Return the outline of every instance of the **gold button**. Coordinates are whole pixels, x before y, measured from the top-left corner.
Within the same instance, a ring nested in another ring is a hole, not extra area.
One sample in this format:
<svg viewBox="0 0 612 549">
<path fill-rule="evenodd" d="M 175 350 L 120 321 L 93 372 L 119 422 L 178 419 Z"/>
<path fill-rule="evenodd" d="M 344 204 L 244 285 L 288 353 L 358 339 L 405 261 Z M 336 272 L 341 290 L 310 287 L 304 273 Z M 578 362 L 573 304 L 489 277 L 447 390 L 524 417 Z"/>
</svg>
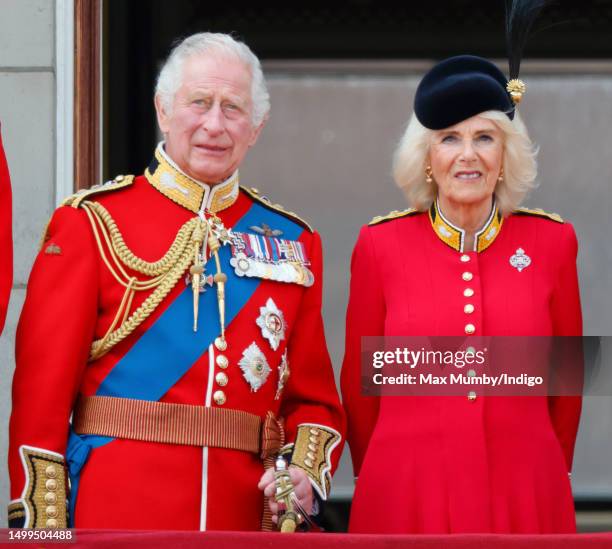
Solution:
<svg viewBox="0 0 612 549">
<path fill-rule="evenodd" d="M 309 439 L 310 442 L 315 444 L 318 443 L 318 438 L 313 436 L 310 436 Z"/>
<path fill-rule="evenodd" d="M 215 339 L 214 344 L 216 349 L 220 351 L 225 351 L 227 348 L 227 341 L 223 338 L 220 336 Z"/>
<path fill-rule="evenodd" d="M 311 459 L 309 460 L 313 460 L 315 459 L 315 455 L 314 453 L 309 451 L 306 455 L 307 455 L 307 458 Z"/>
<path fill-rule="evenodd" d="M 118 182 L 122 182 L 124 180 L 124 176 L 123 175 L 119 175 L 115 177 L 115 181 Z"/>
<path fill-rule="evenodd" d="M 470 391 L 467 396 L 468 400 L 468 401 L 472 402 L 476 400 L 477 396 L 475 391 Z"/>
<path fill-rule="evenodd" d="M 58 513 L 57 508 L 58 507 L 54 506 L 51 505 L 46 507 L 45 512 L 48 518 L 56 518 Z"/>
<path fill-rule="evenodd" d="M 476 375 L 476 371 L 474 369 L 470 369 L 469 371 L 468 369 L 467 376 L 470 377 L 475 377 Z"/>
<path fill-rule="evenodd" d="M 215 377 L 215 379 L 218 385 L 222 386 L 222 387 L 227 385 L 228 381 L 228 376 L 223 372 L 218 372 Z"/>
<path fill-rule="evenodd" d="M 216 362 L 217 366 L 223 369 L 227 368 L 229 363 L 228 358 L 223 355 L 218 355 L 216 358 Z"/>
<path fill-rule="evenodd" d="M 462 279 L 465 281 L 470 281 L 473 279 L 473 275 L 471 272 L 467 271 L 462 274 Z"/>
<path fill-rule="evenodd" d="M 46 467 L 45 472 L 46 476 L 49 478 L 56 478 L 57 474 L 57 471 L 55 467 L 56 466 L 50 465 Z"/>
<path fill-rule="evenodd" d="M 57 490 L 57 481 L 53 479 L 48 479 L 45 483 L 46 490 L 53 491 Z"/>
<path fill-rule="evenodd" d="M 466 314 L 470 314 L 474 312 L 474 305 L 472 304 L 466 304 L 464 307 L 464 311 Z"/>
<path fill-rule="evenodd" d="M 47 492 L 44 497 L 45 502 L 49 505 L 55 505 L 57 502 L 57 497 L 55 493 L 51 492 Z"/>
<path fill-rule="evenodd" d="M 308 445 L 308 449 L 313 452 L 317 450 L 317 448 L 316 444 L 311 443 L 309 444 Z"/>
<path fill-rule="evenodd" d="M 58 523 L 57 520 L 53 519 L 48 519 L 46 522 L 45 526 L 48 528 L 56 528 L 58 527 Z"/>
<path fill-rule="evenodd" d="M 307 458 L 305 459 L 304 460 L 304 464 L 308 467 L 312 468 L 314 464 L 313 461 Z"/>
<path fill-rule="evenodd" d="M 216 404 L 221 406 L 221 405 L 225 404 L 226 400 L 226 396 L 224 392 L 220 390 L 214 391 L 213 398 Z"/>
<path fill-rule="evenodd" d="M 472 297 L 474 294 L 474 290 L 471 288 L 466 288 L 463 293 L 464 296 L 467 297 Z"/>
<path fill-rule="evenodd" d="M 475 355 L 475 348 L 472 346 L 468 346 L 466 350 L 466 354 Z"/>
<path fill-rule="evenodd" d="M 310 430 L 310 434 L 317 436 L 319 435 L 319 430 L 315 428 L 311 428 Z"/>
<path fill-rule="evenodd" d="M 475 331 L 475 326 L 472 324 L 467 324 L 465 327 L 465 333 L 469 335 L 473 334 Z"/>
<path fill-rule="evenodd" d="M 465 263 L 470 261 L 470 256 L 466 254 L 462 254 L 460 258 L 461 262 L 463 262 Z"/>
</svg>

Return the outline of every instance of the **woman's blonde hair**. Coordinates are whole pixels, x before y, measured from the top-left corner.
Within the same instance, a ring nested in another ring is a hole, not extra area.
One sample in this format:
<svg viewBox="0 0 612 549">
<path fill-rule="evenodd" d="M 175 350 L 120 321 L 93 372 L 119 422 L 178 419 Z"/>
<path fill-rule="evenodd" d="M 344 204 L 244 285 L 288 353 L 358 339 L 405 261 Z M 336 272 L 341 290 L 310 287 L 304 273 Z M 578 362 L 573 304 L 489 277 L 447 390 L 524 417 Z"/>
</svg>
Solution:
<svg viewBox="0 0 612 549">
<path fill-rule="evenodd" d="M 491 120 L 501 129 L 504 135 L 503 181 L 497 184 L 494 192 L 499 207 L 503 215 L 508 215 L 519 206 L 529 191 L 535 188 L 537 173 L 537 148 L 531 140 L 518 112 L 515 112 L 514 119 L 510 120 L 506 114 L 500 111 L 486 111 L 477 116 Z M 433 131 L 424 127 L 413 114 L 403 135 L 395 151 L 393 161 L 393 175 L 396 183 L 406 196 L 411 206 L 423 212 L 430 207 L 436 194 L 436 183 L 427 183 L 425 171 Z"/>
</svg>

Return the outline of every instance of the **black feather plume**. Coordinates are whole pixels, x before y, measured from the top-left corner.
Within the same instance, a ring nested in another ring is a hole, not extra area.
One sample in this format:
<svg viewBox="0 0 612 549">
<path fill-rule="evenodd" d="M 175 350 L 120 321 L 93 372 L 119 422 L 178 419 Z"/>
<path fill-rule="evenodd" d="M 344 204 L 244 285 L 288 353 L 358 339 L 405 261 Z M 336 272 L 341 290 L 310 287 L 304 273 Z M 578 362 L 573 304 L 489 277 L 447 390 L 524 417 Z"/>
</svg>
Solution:
<svg viewBox="0 0 612 549">
<path fill-rule="evenodd" d="M 534 22 L 543 7 L 548 3 L 547 0 L 505 0 L 506 20 L 506 39 L 509 62 L 509 79 L 518 78 L 523 51 L 528 37 Z"/>
</svg>

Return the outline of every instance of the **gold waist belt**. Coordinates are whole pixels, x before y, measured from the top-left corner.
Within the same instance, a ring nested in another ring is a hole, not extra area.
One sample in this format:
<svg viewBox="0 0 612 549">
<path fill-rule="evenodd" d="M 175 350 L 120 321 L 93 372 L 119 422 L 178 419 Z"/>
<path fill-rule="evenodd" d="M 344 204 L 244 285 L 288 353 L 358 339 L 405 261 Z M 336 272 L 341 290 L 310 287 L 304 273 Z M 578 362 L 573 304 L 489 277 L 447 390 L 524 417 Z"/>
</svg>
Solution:
<svg viewBox="0 0 612 549">
<path fill-rule="evenodd" d="M 138 400 L 114 397 L 90 396 L 79 398 L 74 410 L 73 421 L 73 429 L 78 434 L 103 436 L 160 443 L 226 448 L 259 454 L 262 459 L 277 453 L 284 443 L 284 434 L 282 422 L 276 419 L 271 411 L 265 418 L 239 410 L 212 408 L 194 405 Z"/>
</svg>

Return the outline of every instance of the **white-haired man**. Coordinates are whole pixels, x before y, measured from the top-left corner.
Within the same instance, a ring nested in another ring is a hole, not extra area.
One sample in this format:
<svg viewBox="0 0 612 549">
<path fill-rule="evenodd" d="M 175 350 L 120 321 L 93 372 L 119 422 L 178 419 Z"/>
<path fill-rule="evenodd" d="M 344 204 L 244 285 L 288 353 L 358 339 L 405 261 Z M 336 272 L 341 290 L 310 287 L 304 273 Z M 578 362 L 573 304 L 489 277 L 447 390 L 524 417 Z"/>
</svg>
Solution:
<svg viewBox="0 0 612 549">
<path fill-rule="evenodd" d="M 269 99 L 259 62 L 247 46 L 227 35 L 204 33 L 185 38 L 171 53 L 160 74 L 154 99 L 163 139 L 143 176 L 120 176 L 110 183 L 73 195 L 54 213 L 32 272 L 17 337 L 17 367 L 14 378 L 9 457 L 12 500 L 9 509 L 10 526 L 151 529 L 254 530 L 271 526 L 279 507 L 263 503 L 275 488 L 269 467 L 280 452 L 288 459 L 298 502 L 309 513 L 315 496 L 325 500 L 342 445 L 344 422 L 326 347 L 321 316 L 321 246 L 319 237 L 303 220 L 238 185 L 238 168 L 264 126 L 269 110 Z"/>
</svg>

